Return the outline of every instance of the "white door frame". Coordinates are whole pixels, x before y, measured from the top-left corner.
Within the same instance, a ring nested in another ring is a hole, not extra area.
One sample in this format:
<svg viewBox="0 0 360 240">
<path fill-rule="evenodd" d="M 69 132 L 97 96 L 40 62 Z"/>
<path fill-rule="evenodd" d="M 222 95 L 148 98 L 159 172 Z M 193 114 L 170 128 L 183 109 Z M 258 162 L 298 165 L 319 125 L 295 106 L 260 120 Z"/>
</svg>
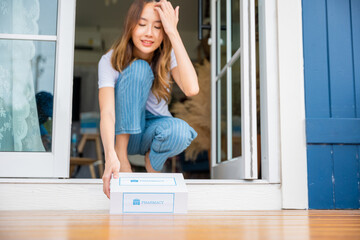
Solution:
<svg viewBox="0 0 360 240">
<path fill-rule="evenodd" d="M 301 0 L 264 0 L 267 4 L 266 11 L 270 26 L 274 23 L 271 31 L 266 30 L 266 60 L 274 63 L 265 69 L 267 82 L 266 91 L 266 98 L 272 100 L 267 102 L 266 116 L 268 126 L 266 131 L 267 137 L 265 141 L 267 149 L 262 155 L 268 159 L 268 164 L 263 164 L 262 173 L 264 179 L 255 181 L 233 180 L 186 180 L 189 192 L 189 210 L 220 210 L 225 208 L 229 210 L 242 209 L 308 209 L 307 184 L 305 121 L 303 59 Z M 1 199 L 0 210 L 11 209 L 93 209 L 97 207 L 103 209 L 108 208 L 108 201 L 102 192 L 101 179 L 60 179 L 53 183 L 48 180 L 24 179 L 0 179 L 0 196 L 5 196 Z M 64 199 L 56 197 L 59 190 L 66 191 L 67 201 L 63 201 L 64 205 L 50 204 L 55 200 Z M 77 205 L 79 197 L 86 199 L 96 196 L 105 204 L 101 207 L 92 201 L 81 201 L 81 206 Z M 59 188 L 54 188 L 52 184 L 60 184 Z M 39 198 L 38 192 L 46 193 Z M 23 197 L 18 198 L 20 191 Z M 266 192 L 266 197 L 262 197 Z"/>
<path fill-rule="evenodd" d="M 261 142 L 262 154 L 262 179 L 270 183 L 281 183 L 282 197 L 282 208 L 288 208 L 303 209 L 308 207 L 307 168 L 305 125 L 305 107 L 303 61 L 302 22 L 302 15 L 301 0 L 260 0 L 259 3 L 263 3 L 259 10 L 260 21 L 263 21 L 263 35 L 260 41 L 260 47 L 262 51 L 262 60 L 260 64 L 261 78 L 261 130 L 262 138 Z M 216 157 L 213 153 L 212 157 L 213 165 Z"/>
<path fill-rule="evenodd" d="M 282 208 L 308 208 L 307 165 L 305 123 L 305 106 L 304 83 L 303 52 L 302 10 L 301 0 L 277 0 L 278 38 L 278 55 L 279 89 L 280 133 L 281 152 L 280 150 L 281 168 L 282 198 Z"/>
</svg>

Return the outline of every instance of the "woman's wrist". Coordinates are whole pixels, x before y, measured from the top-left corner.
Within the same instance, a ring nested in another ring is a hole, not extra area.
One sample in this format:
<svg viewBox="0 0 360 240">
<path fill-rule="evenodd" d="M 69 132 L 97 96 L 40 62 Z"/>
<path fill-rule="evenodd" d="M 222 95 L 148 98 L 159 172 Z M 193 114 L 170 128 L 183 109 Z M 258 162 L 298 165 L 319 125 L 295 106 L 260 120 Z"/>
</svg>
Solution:
<svg viewBox="0 0 360 240">
<path fill-rule="evenodd" d="M 110 150 L 106 150 L 104 151 L 105 159 L 111 156 L 116 156 L 116 152 L 115 149 L 108 149 Z"/>
<path fill-rule="evenodd" d="M 175 30 L 168 33 L 167 34 L 171 42 L 173 43 L 173 41 L 175 41 L 180 38 L 180 35 L 177 29 L 175 29 Z"/>
</svg>

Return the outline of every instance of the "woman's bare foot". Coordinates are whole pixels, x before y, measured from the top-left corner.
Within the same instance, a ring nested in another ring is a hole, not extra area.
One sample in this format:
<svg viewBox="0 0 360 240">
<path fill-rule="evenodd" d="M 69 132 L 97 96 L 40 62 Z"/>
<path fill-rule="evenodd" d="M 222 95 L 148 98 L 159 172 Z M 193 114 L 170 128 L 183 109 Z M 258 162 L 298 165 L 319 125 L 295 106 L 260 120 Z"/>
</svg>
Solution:
<svg viewBox="0 0 360 240">
<path fill-rule="evenodd" d="M 120 163 L 120 172 L 132 172 L 131 164 L 130 163 L 128 159 L 121 158 L 119 159 Z"/>
<path fill-rule="evenodd" d="M 160 173 L 160 171 L 155 171 L 152 167 L 150 162 L 149 153 L 150 155 L 150 150 L 146 153 L 145 158 L 145 167 L 147 171 L 147 172 L 152 173 Z"/>
</svg>

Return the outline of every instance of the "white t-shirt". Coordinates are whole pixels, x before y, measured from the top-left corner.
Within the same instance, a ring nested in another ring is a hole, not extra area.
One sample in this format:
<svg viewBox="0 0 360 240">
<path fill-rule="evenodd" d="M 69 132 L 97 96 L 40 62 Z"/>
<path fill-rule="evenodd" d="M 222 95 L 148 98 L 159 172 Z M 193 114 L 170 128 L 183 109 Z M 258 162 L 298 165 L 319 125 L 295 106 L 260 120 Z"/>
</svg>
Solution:
<svg viewBox="0 0 360 240">
<path fill-rule="evenodd" d="M 99 62 L 98 67 L 98 82 L 99 88 L 106 87 L 115 87 L 116 82 L 119 76 L 119 72 L 113 68 L 111 62 L 111 58 L 113 50 L 110 50 L 109 52 L 102 56 Z M 157 99 L 151 90 L 150 91 L 149 96 L 146 103 L 146 109 L 150 112 L 155 115 L 168 116 L 172 116 L 168 109 L 168 105 L 164 99 L 163 99 L 158 103 Z M 177 66 L 177 61 L 173 49 L 171 51 L 170 70 Z M 168 74 L 169 79 L 171 74 Z"/>
</svg>

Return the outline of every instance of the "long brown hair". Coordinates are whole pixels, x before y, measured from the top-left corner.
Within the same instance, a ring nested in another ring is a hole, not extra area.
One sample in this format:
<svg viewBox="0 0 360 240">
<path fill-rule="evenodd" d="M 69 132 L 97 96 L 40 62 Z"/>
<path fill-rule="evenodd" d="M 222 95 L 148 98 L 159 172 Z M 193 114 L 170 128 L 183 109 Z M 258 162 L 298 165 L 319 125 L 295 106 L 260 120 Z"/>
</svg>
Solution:
<svg viewBox="0 0 360 240">
<path fill-rule="evenodd" d="M 113 49 L 111 60 L 112 65 L 114 69 L 120 72 L 133 62 L 136 58 L 133 54 L 134 44 L 131 37 L 133 31 L 141 16 L 141 14 L 145 4 L 152 2 L 156 2 L 156 0 L 134 0 L 129 9 L 124 24 L 124 31 L 122 35 L 112 46 L 110 50 Z M 162 42 L 159 47 L 155 50 L 150 64 L 154 74 L 154 80 L 152 90 L 159 103 L 163 98 L 168 103 L 170 102 L 172 82 L 168 75 L 170 68 L 170 64 L 171 50 L 172 48 L 170 40 L 164 31 L 164 37 Z"/>
</svg>

